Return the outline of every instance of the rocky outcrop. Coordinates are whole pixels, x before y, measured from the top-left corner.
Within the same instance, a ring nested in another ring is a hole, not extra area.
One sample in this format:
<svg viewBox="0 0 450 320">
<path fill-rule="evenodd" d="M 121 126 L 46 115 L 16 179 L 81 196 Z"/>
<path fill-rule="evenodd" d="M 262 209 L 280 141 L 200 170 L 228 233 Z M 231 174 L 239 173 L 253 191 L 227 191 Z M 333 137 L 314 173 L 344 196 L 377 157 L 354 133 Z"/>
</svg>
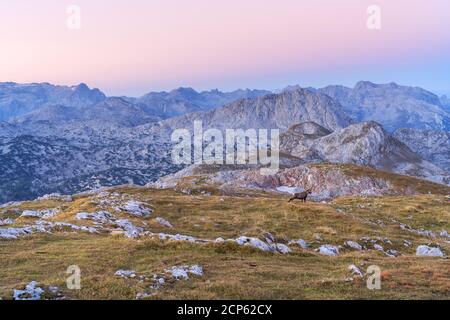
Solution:
<svg viewBox="0 0 450 320">
<path fill-rule="evenodd" d="M 191 166 L 175 174 L 164 177 L 147 186 L 157 188 L 175 188 L 180 189 L 196 188 L 196 186 L 215 186 L 223 190 L 252 189 L 258 189 L 275 191 L 286 189 L 296 188 L 300 190 L 312 189 L 311 199 L 322 200 L 343 196 L 369 196 L 392 195 L 411 195 L 419 193 L 450 193 L 450 188 L 445 186 L 417 179 L 358 166 L 350 165 L 316 164 L 314 165 L 301 165 L 296 167 L 283 169 L 273 175 L 262 175 L 258 169 L 237 170 L 236 168 L 214 167 L 204 165 L 198 166 Z M 193 179 L 186 182 L 187 176 Z M 196 183 L 201 180 L 201 184 Z"/>
</svg>

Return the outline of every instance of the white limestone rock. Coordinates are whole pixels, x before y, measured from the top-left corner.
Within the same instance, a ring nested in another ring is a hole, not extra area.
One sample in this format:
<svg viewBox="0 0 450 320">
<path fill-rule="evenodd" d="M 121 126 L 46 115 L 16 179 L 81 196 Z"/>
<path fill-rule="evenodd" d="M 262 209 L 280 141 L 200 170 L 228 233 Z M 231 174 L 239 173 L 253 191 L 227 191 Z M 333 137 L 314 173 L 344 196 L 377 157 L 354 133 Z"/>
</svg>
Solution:
<svg viewBox="0 0 450 320">
<path fill-rule="evenodd" d="M 416 250 L 416 254 L 417 256 L 428 257 L 444 257 L 444 253 L 442 252 L 440 248 L 436 247 L 432 247 L 425 245 L 419 245 Z"/>
<path fill-rule="evenodd" d="M 328 245 L 324 245 L 320 246 L 318 250 L 317 250 L 320 254 L 330 256 L 338 256 L 339 254 L 339 248 L 335 246 L 326 244 Z"/>
</svg>

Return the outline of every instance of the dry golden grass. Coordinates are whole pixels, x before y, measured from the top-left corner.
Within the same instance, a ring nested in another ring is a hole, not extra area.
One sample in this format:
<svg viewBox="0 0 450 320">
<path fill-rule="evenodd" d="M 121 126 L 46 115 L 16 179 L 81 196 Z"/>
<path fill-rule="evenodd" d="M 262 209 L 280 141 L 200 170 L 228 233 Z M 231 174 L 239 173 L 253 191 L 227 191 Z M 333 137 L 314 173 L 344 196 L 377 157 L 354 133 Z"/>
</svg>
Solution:
<svg viewBox="0 0 450 320">
<path fill-rule="evenodd" d="M 388 237 L 393 243 L 385 247 L 400 250 L 405 255 L 394 259 L 374 250 L 357 252 L 342 248 L 340 256 L 331 258 L 320 255 L 313 251 L 292 247 L 293 253 L 286 255 L 268 253 L 230 243 L 214 244 L 194 244 L 162 241 L 148 238 L 132 239 L 105 234 L 97 235 L 74 233 L 37 234 L 17 240 L 0 240 L 0 297 L 11 298 L 12 288 L 20 288 L 34 279 L 43 285 L 58 285 L 69 299 L 134 299 L 137 293 L 145 291 L 149 284 L 113 276 L 117 269 L 135 269 L 138 273 L 151 276 L 175 265 L 201 265 L 205 272 L 204 277 L 193 277 L 187 281 L 170 282 L 155 293 L 154 299 L 413 299 L 450 299 L 450 270 L 448 260 L 439 258 L 420 258 L 413 255 L 418 244 L 437 243 L 449 254 L 450 245 L 441 239 L 426 238 L 400 229 L 398 223 L 404 223 L 416 228 L 425 228 L 433 231 L 450 230 L 450 205 L 447 196 L 427 195 L 405 197 L 341 198 L 329 203 L 287 203 L 287 197 L 268 193 L 252 192 L 250 196 L 223 194 L 215 189 L 212 196 L 188 195 L 171 190 L 158 190 L 143 188 L 120 187 L 113 190 L 152 205 L 154 212 L 150 218 L 128 218 L 137 224 L 147 222 L 146 229 L 155 232 L 178 233 L 207 239 L 224 238 L 235 238 L 242 235 L 259 237 L 265 232 L 270 232 L 280 239 L 303 239 L 311 243 L 313 249 L 319 246 L 314 237 L 320 235 L 327 244 L 343 245 L 346 240 L 358 241 L 362 237 Z M 82 211 L 93 212 L 104 208 L 95 204 L 92 196 L 77 196 L 73 202 L 44 201 L 23 203 L 18 209 L 38 209 L 58 207 L 61 211 L 56 220 L 74 222 L 75 214 Z M 383 272 L 382 290 L 367 290 L 364 278 L 351 282 L 344 281 L 350 275 L 347 269 L 350 264 L 360 266 L 363 271 L 370 265 L 378 265 Z M 82 273 L 82 290 L 65 290 L 66 268 L 71 265 L 79 265 Z M 159 216 L 173 223 L 174 229 L 163 228 L 153 220 Z M 404 247 L 403 239 L 413 242 L 411 249 Z"/>
</svg>

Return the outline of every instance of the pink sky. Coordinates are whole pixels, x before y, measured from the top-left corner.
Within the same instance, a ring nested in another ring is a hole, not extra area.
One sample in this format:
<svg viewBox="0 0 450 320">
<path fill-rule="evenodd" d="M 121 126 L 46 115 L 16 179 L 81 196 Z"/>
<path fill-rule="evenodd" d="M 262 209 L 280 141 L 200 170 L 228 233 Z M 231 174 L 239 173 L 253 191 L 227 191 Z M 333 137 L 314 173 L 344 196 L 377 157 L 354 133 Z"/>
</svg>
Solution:
<svg viewBox="0 0 450 320">
<path fill-rule="evenodd" d="M 165 90 L 180 86 L 191 86 L 197 89 L 234 89 L 244 87 L 276 89 L 290 84 L 313 85 L 319 86 L 334 83 L 352 84 L 361 79 L 381 82 L 396 81 L 402 83 L 420 85 L 439 92 L 450 91 L 450 2 L 446 0 L 371 0 L 308 0 L 139 0 L 15 0 L 0 2 L 0 81 L 33 82 L 48 82 L 60 84 L 74 84 L 82 82 L 100 88 L 109 94 L 139 95 L 152 90 Z M 366 26 L 366 8 L 372 4 L 378 4 L 382 11 L 382 28 L 378 31 L 369 31 Z M 81 9 L 81 30 L 69 30 L 66 26 L 66 7 L 76 3 Z"/>
</svg>

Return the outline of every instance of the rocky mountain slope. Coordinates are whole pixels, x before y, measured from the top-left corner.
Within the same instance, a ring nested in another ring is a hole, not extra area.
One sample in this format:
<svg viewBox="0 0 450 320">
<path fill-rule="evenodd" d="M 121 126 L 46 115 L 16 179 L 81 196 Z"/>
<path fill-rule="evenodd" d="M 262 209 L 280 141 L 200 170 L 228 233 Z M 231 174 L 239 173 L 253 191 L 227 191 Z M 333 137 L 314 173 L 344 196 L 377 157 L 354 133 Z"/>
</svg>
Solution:
<svg viewBox="0 0 450 320">
<path fill-rule="evenodd" d="M 438 96 L 421 88 L 413 87 L 401 86 L 395 83 L 385 84 L 375 84 L 367 81 L 363 81 L 356 84 L 355 88 L 350 88 L 342 86 L 328 86 L 317 91 L 328 95 L 337 101 L 344 107 L 344 111 L 357 122 L 366 121 L 375 121 L 383 125 L 384 128 L 391 132 L 401 128 L 428 129 L 450 131 L 450 114 L 449 110 L 443 107 Z"/>
<path fill-rule="evenodd" d="M 432 163 L 425 161 L 417 154 L 388 133 L 377 122 L 364 122 L 348 126 L 331 133 L 324 128 L 314 123 L 304 123 L 294 126 L 281 136 L 280 149 L 284 152 L 303 159 L 307 162 L 314 162 L 345 163 L 371 167 L 396 173 L 419 177 L 442 183 L 450 183 L 450 177 L 448 173 Z"/>
<path fill-rule="evenodd" d="M 352 122 L 345 114 L 341 112 L 342 107 L 326 95 L 309 91 L 305 89 L 296 89 L 298 90 L 285 91 L 279 94 L 274 94 L 252 99 L 243 99 L 213 110 L 202 113 L 194 113 L 164 121 L 161 126 L 171 128 L 191 128 L 194 120 L 202 120 L 204 128 L 212 128 L 225 129 L 230 128 L 279 129 L 283 131 L 287 130 L 291 125 L 301 122 L 308 121 L 313 121 L 328 129 L 333 130 L 347 126 Z"/>
<path fill-rule="evenodd" d="M 175 172 L 182 168 L 173 164 L 171 160 L 169 144 L 155 139 L 148 141 L 122 136 L 116 138 L 112 136 L 106 137 L 101 132 L 93 133 L 86 138 L 86 132 L 82 129 L 83 135 L 77 137 L 75 133 L 71 132 L 73 138 L 41 137 L 25 135 L 0 141 L 0 203 L 15 200 L 33 199 L 44 194 L 56 192 L 71 193 L 102 187 L 129 183 L 142 185 L 163 175 Z"/>
<path fill-rule="evenodd" d="M 450 173 L 450 131 L 444 131 L 423 130 L 411 129 L 400 129 L 395 132 L 394 136 L 405 144 L 424 159 L 429 161 Z"/>
</svg>

